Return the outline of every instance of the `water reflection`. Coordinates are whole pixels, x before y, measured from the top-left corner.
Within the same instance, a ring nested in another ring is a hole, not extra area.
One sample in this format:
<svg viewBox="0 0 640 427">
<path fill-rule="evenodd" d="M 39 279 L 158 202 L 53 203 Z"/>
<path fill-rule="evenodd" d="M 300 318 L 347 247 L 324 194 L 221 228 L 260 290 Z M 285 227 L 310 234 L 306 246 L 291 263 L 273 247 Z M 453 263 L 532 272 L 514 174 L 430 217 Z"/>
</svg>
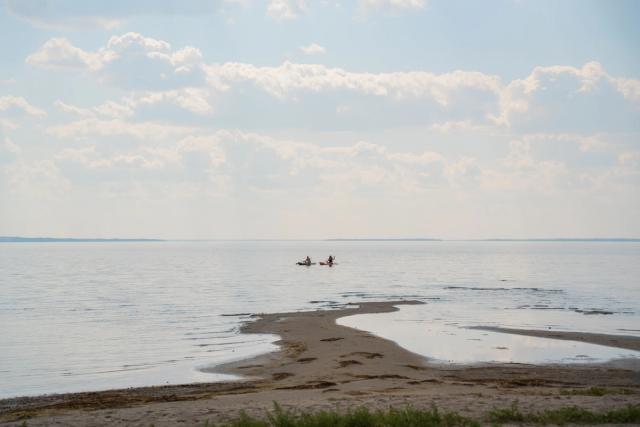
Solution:
<svg viewBox="0 0 640 427">
<path fill-rule="evenodd" d="M 399 312 L 372 315 L 370 314 L 356 315 L 338 319 L 338 324 L 364 330 L 394 341 L 408 350 L 423 355 L 433 363 L 453 363 L 457 364 L 491 362 L 543 364 L 550 363 L 588 363 L 603 362 L 614 359 L 640 358 L 640 352 L 578 342 L 525 336 L 464 328 L 460 323 L 432 319 L 426 306 L 401 306 Z M 518 319 L 510 319 L 517 324 Z"/>
</svg>

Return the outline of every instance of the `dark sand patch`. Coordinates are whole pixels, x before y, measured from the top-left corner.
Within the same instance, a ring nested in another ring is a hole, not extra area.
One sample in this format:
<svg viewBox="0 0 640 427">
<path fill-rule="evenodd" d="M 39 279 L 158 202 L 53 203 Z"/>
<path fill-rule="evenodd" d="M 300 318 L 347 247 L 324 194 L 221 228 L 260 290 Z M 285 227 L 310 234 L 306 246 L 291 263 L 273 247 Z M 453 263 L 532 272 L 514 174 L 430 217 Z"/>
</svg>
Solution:
<svg viewBox="0 0 640 427">
<path fill-rule="evenodd" d="M 362 365 L 362 362 L 360 362 L 356 360 L 342 360 L 344 361 L 339 361 L 339 365 L 342 369 L 343 368 L 354 365 Z"/>
</svg>

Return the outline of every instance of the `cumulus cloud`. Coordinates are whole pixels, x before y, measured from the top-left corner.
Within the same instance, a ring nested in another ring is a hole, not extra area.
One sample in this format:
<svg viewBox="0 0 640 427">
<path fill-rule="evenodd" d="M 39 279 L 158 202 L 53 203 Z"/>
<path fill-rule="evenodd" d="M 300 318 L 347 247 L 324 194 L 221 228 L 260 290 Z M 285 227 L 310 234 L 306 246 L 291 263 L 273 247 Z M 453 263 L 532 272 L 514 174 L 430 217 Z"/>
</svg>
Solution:
<svg viewBox="0 0 640 427">
<path fill-rule="evenodd" d="M 134 113 L 134 112 L 130 105 L 123 104 L 112 101 L 107 101 L 97 106 L 90 108 L 83 108 L 66 103 L 60 100 L 56 100 L 54 105 L 59 111 L 76 116 L 88 118 L 102 117 L 105 118 L 124 118 L 131 117 Z"/>
<path fill-rule="evenodd" d="M 417 10 L 425 8 L 426 4 L 426 0 L 360 0 L 360 7 L 366 10 L 376 9 L 399 10 Z"/>
<path fill-rule="evenodd" d="M 292 20 L 297 18 L 305 11 L 306 7 L 305 0 L 270 0 L 270 1 L 267 7 L 267 15 L 278 20 Z"/>
<path fill-rule="evenodd" d="M 633 123 L 638 123 L 636 109 L 627 111 L 624 102 L 635 102 L 637 81 L 610 76 L 598 62 L 590 62 L 579 68 L 567 66 L 537 67 L 526 77 L 506 83 L 498 76 L 472 71 L 456 71 L 439 74 L 422 71 L 375 73 L 352 72 L 317 64 L 301 64 L 286 62 L 277 67 L 259 67 L 251 64 L 233 63 L 206 66 L 207 79 L 211 87 L 219 91 L 226 91 L 238 86 L 250 84 L 279 99 L 296 99 L 300 93 L 330 93 L 348 92 L 379 97 L 389 97 L 399 101 L 430 100 L 439 106 L 441 111 L 450 114 L 449 122 L 481 122 L 503 126 L 516 126 L 526 129 L 548 126 L 553 131 L 576 129 L 588 122 L 595 129 L 605 123 L 618 129 L 633 128 Z M 608 104 L 603 114 L 601 107 Z"/>
<path fill-rule="evenodd" d="M 309 55 L 318 55 L 326 53 L 326 49 L 322 46 L 319 45 L 315 43 L 311 43 L 310 45 L 301 47 L 300 49 L 304 54 Z"/>
<path fill-rule="evenodd" d="M 118 53 L 127 52 L 135 52 L 152 54 L 155 52 L 169 51 L 172 47 L 168 42 L 147 37 L 145 37 L 138 33 L 130 32 L 120 36 L 112 36 L 107 43 L 107 50 Z"/>
<path fill-rule="evenodd" d="M 52 38 L 46 42 L 41 48 L 26 58 L 26 62 L 31 65 L 49 69 L 67 69 L 88 70 L 95 71 L 101 68 L 108 62 L 116 58 L 112 52 L 107 52 L 104 50 L 94 53 L 86 52 L 79 48 L 74 46 L 65 38 Z"/>
<path fill-rule="evenodd" d="M 457 157 L 433 150 L 409 151 L 397 150 L 363 140 L 332 146 L 235 130 L 199 131 L 184 134 L 184 129 L 142 128 L 137 124 L 90 121 L 78 134 L 78 126 L 72 133 L 49 130 L 50 135 L 63 138 L 80 137 L 94 142 L 91 146 L 67 148 L 55 156 L 57 168 L 68 170 L 66 165 L 72 163 L 90 173 L 129 170 L 139 179 L 170 175 L 186 185 L 190 180 L 215 182 L 219 191 L 244 194 L 248 191 L 269 192 L 305 190 L 317 193 L 331 187 L 331 194 L 358 194 L 373 190 L 378 194 L 411 194 L 450 189 L 460 192 L 486 192 L 523 191 L 549 195 L 578 189 L 601 188 L 604 184 L 601 172 L 590 173 L 583 169 L 572 169 L 561 160 L 543 157 L 534 153 L 534 141 L 551 136 L 537 136 L 507 141 L 505 155 L 491 158 L 489 162 L 470 156 Z M 619 156 L 620 171 L 615 176 L 638 174 L 637 152 L 622 151 Z M 122 144 L 116 147 L 95 142 L 112 135 L 135 137 L 140 144 Z M 131 176 L 127 173 L 119 175 L 124 179 Z M 611 168 L 607 179 L 612 179 Z"/>
<path fill-rule="evenodd" d="M 130 91 L 118 101 L 112 101 L 81 111 L 58 105 L 60 110 L 86 118 L 130 119 L 143 110 L 151 115 L 146 120 L 159 118 L 153 111 L 168 113 L 172 108 L 201 117 L 217 116 L 233 126 L 240 112 L 254 111 L 256 105 L 272 103 L 262 116 L 272 118 L 271 125 L 305 124 L 304 111 L 327 103 L 329 114 L 313 117 L 314 126 L 335 127 L 360 124 L 370 126 L 372 117 L 376 126 L 399 126 L 419 124 L 441 133 L 478 131 L 487 126 L 510 127 L 526 133 L 539 132 L 572 134 L 581 130 L 591 133 L 638 129 L 637 106 L 628 107 L 640 101 L 640 80 L 611 76 L 600 63 L 592 61 L 578 67 L 560 65 L 534 68 L 528 76 L 506 82 L 498 76 L 475 71 L 457 70 L 445 73 L 414 71 L 371 73 L 359 72 L 317 64 L 301 64 L 287 61 L 278 66 L 259 66 L 254 64 L 230 62 L 207 65 L 200 50 L 191 46 L 175 49 L 168 42 L 131 32 L 109 38 L 104 46 L 94 51 L 86 51 L 71 44 L 67 39 L 53 38 L 26 59 L 30 65 L 56 70 L 79 70 L 96 76 L 97 80 Z M 598 142 L 592 139 L 581 142 L 582 151 L 598 150 Z M 325 49 L 315 43 L 301 48 L 308 53 L 320 52 Z M 173 114 L 174 118 L 187 117 Z"/>
<path fill-rule="evenodd" d="M 98 115 L 110 118 L 125 118 L 133 116 L 134 112 L 132 108 L 128 105 L 119 103 L 112 101 L 107 101 L 102 104 L 93 108 L 93 109 Z"/>
<path fill-rule="evenodd" d="M 9 191 L 14 194 L 21 195 L 26 195 L 42 201 L 49 201 L 60 197 L 67 193 L 70 189 L 70 181 L 64 177 L 54 160 L 49 159 L 30 161 L 19 157 L 17 161 L 13 162 L 7 166 L 3 172 L 7 180 Z"/>
<path fill-rule="evenodd" d="M 475 124 L 470 120 L 457 120 L 459 121 L 451 120 L 453 121 L 439 122 L 435 123 L 430 126 L 430 129 L 443 133 L 460 132 L 477 131 L 482 130 L 487 127 Z"/>
<path fill-rule="evenodd" d="M 51 126 L 47 128 L 47 134 L 60 139 L 86 139 L 90 137 L 101 137 L 128 136 L 142 140 L 159 139 L 166 138 L 170 136 L 192 134 L 196 129 L 189 127 L 163 124 L 151 122 L 137 122 L 133 123 L 118 119 L 107 120 L 91 117 L 60 125 Z"/>
<path fill-rule="evenodd" d="M 105 46 L 93 52 L 88 52 L 74 46 L 66 38 L 53 38 L 49 40 L 35 52 L 27 57 L 26 62 L 32 66 L 57 70 L 64 69 L 84 71 L 97 74 L 103 80 L 128 89 L 161 88 L 181 87 L 201 84 L 203 77 L 201 68 L 202 62 L 202 55 L 199 49 L 188 46 L 174 51 L 168 42 L 143 36 L 137 33 L 130 32 L 119 36 L 112 36 Z"/>
<path fill-rule="evenodd" d="M 393 143 L 407 138 L 402 132 L 387 133 L 376 142 L 356 136 L 338 140 L 328 133 L 313 141 L 304 138 L 228 129 L 218 130 L 107 118 L 96 107 L 83 108 L 60 102 L 55 104 L 58 109 L 76 117 L 72 122 L 49 127 L 40 138 L 56 138 L 56 153 L 44 163 L 36 158 L 18 164 L 10 153 L 5 156 L 12 167 L 4 169 L 15 187 L 36 195 L 48 189 L 47 178 L 76 193 L 83 189 L 95 199 L 121 200 L 126 197 L 170 204 L 184 199 L 201 201 L 216 197 L 216 206 L 236 205 L 245 210 L 244 200 L 250 198 L 253 208 L 268 209 L 285 201 L 312 198 L 332 211 L 341 209 L 335 204 L 337 199 L 356 201 L 370 207 L 378 201 L 381 205 L 393 199 L 395 208 L 411 212 L 418 206 L 440 206 L 452 203 L 461 209 L 474 211 L 474 199 L 499 201 L 525 195 L 528 200 L 563 200 L 567 197 L 592 192 L 630 194 L 639 176 L 637 150 L 630 144 L 606 148 L 615 154 L 614 162 L 592 168 L 568 163 L 539 148 L 540 143 L 563 144 L 572 149 L 571 157 L 600 155 L 598 151 L 583 151 L 575 138 L 607 140 L 605 135 L 533 134 L 514 138 L 507 134 L 489 133 L 490 145 L 463 150 L 451 151 L 446 141 L 437 142 L 439 138 L 449 138 L 449 132 L 417 130 L 413 137 L 425 142 L 410 149 Z M 457 132 L 456 126 L 465 128 L 467 124 L 452 123 L 450 132 Z M 67 197 L 54 191 L 45 197 Z M 488 132 L 482 129 L 474 132 L 479 134 Z M 499 215 L 500 209 L 490 212 Z M 416 222 L 423 214 L 416 214 Z"/>
<path fill-rule="evenodd" d="M 542 141 L 547 142 L 571 143 L 576 145 L 581 152 L 595 152 L 607 149 L 606 135 L 602 134 L 587 134 L 587 135 L 572 133 L 537 133 L 533 134 L 526 134 L 522 136 L 522 140 L 528 143 L 534 143 Z"/>
<path fill-rule="evenodd" d="M 206 89 L 192 88 L 183 88 L 183 89 L 160 92 L 144 92 L 128 98 L 127 103 L 133 108 L 142 108 L 165 103 L 170 103 L 190 112 L 199 115 L 209 115 L 214 112 L 214 108 L 209 101 L 209 91 Z"/>
<path fill-rule="evenodd" d="M 94 145 L 89 147 L 65 149 L 55 157 L 56 162 L 63 165 L 70 163 L 74 163 L 90 170 L 95 171 L 104 171 L 116 169 L 123 169 L 148 170 L 152 171 L 167 168 L 177 163 L 179 159 L 175 150 L 161 149 L 149 147 L 144 147 L 124 153 L 116 153 L 108 156 L 100 152 Z"/>
<path fill-rule="evenodd" d="M 501 114 L 492 118 L 496 123 L 510 125 L 514 120 L 531 119 L 549 120 L 553 116 L 559 121 L 571 125 L 573 120 L 568 120 L 567 115 L 579 111 L 592 102 L 602 106 L 602 101 L 611 102 L 611 95 L 619 94 L 629 101 L 640 101 L 640 80 L 624 79 L 609 75 L 599 62 L 591 61 L 579 68 L 571 66 L 561 66 L 535 67 L 525 79 L 516 79 L 508 83 L 500 93 Z M 590 121 L 592 117 L 586 116 L 591 112 L 581 111 L 579 117 L 580 121 Z M 620 111 L 615 114 L 624 112 Z"/>
<path fill-rule="evenodd" d="M 534 68 L 528 76 L 506 82 L 498 76 L 475 71 L 457 70 L 439 74 L 421 70 L 377 73 L 358 72 L 317 64 L 301 64 L 287 61 L 277 66 L 262 66 L 246 63 L 229 62 L 218 64 L 207 64 L 200 50 L 189 45 L 175 50 L 168 42 L 132 32 L 110 38 L 105 46 L 91 52 L 75 47 L 65 38 L 53 38 L 26 59 L 30 65 L 57 70 L 81 70 L 94 75 L 101 81 L 134 92 L 128 97 L 129 108 L 167 103 L 194 114 L 204 116 L 214 114 L 216 103 L 225 104 L 224 93 L 228 94 L 226 104 L 253 100 L 252 89 L 278 99 L 274 105 L 281 107 L 283 99 L 297 104 L 302 96 L 348 97 L 352 95 L 393 99 L 386 109 L 408 105 L 417 100 L 426 101 L 437 108 L 437 116 L 432 109 L 423 110 L 433 123 L 440 123 L 441 131 L 471 123 L 479 125 L 515 126 L 527 130 L 546 126 L 553 132 L 570 131 L 582 123 L 594 124 L 593 131 L 599 122 L 606 122 L 618 129 L 632 128 L 637 119 L 637 108 L 630 110 L 622 104 L 640 102 L 640 80 L 611 76 L 599 62 L 592 61 L 578 67 L 560 65 Z M 363 97 L 362 105 L 350 100 L 351 112 L 374 107 Z M 301 48 L 306 54 L 319 54 L 325 49 L 315 43 Z M 404 120 L 419 120 L 415 106 L 412 111 L 403 113 Z M 605 120 L 597 112 L 605 104 Z M 345 105 L 344 101 L 337 99 L 336 105 Z M 380 116 L 394 117 L 386 112 Z"/>
<path fill-rule="evenodd" d="M 477 72 L 455 71 L 450 73 L 438 74 L 423 71 L 382 73 L 365 73 L 351 72 L 338 68 L 331 68 L 318 64 L 301 64 L 286 62 L 277 67 L 259 67 L 251 64 L 237 63 L 227 63 L 220 65 L 211 65 L 206 67 L 208 81 L 212 87 L 225 90 L 235 84 L 250 82 L 274 96 L 283 97 L 294 91 L 306 91 L 315 92 L 344 90 L 379 96 L 392 96 L 398 98 L 415 98 L 428 97 L 443 105 L 447 104 L 453 91 L 464 89 L 471 89 L 499 93 L 501 89 L 500 77 Z"/>
<path fill-rule="evenodd" d="M 349 145 L 330 147 L 299 141 L 275 138 L 260 134 L 229 130 L 221 130 L 211 133 L 186 136 L 174 142 L 172 135 L 155 135 L 155 141 L 166 141 L 161 144 L 126 145 L 115 151 L 96 145 L 86 147 L 65 149 L 56 156 L 56 162 L 65 164 L 70 162 L 96 173 L 102 173 L 114 169 L 130 169 L 140 173 L 172 172 L 182 177 L 188 169 L 191 178 L 226 182 L 226 191 L 274 191 L 299 187 L 331 185 L 341 182 L 341 186 L 332 191 L 354 191 L 361 187 L 376 186 L 385 191 L 401 188 L 408 191 L 421 191 L 439 184 L 445 180 L 446 159 L 434 152 L 411 153 L 407 152 L 393 152 L 379 145 L 361 141 Z M 108 136 L 102 127 L 92 123 L 92 135 L 102 137 Z M 134 125 L 129 125 L 130 129 L 124 132 L 137 137 L 142 136 Z"/>
<path fill-rule="evenodd" d="M 629 79 L 623 78 L 610 78 L 613 84 L 615 85 L 617 90 L 623 94 L 625 98 L 638 102 L 640 102 L 640 80 Z"/>
<path fill-rule="evenodd" d="M 8 113 L 12 111 L 17 111 L 25 113 L 32 116 L 45 116 L 46 112 L 30 104 L 25 98 L 11 95 L 5 96 L 0 96 L 0 113 L 3 112 Z"/>
<path fill-rule="evenodd" d="M 104 119 L 129 119 L 142 110 L 147 110 L 159 107 L 173 106 L 197 115 L 208 116 L 215 110 L 208 100 L 208 89 L 184 88 L 175 90 L 156 92 L 141 91 L 124 97 L 117 101 L 109 100 L 99 105 L 87 108 L 80 107 L 58 100 L 53 104 L 59 111 L 78 117 Z"/>
</svg>

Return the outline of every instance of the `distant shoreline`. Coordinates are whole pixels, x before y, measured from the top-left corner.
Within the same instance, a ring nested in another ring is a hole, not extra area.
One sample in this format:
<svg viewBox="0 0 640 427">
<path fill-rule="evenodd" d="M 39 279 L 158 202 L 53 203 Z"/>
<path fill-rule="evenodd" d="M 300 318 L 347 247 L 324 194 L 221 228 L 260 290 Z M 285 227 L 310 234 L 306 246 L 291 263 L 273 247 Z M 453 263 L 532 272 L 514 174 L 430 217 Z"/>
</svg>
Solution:
<svg viewBox="0 0 640 427">
<path fill-rule="evenodd" d="M 490 239 L 482 239 L 460 240 L 458 241 L 466 241 L 489 242 L 640 242 L 640 238 L 542 238 L 520 239 L 496 238 Z"/>
<path fill-rule="evenodd" d="M 167 241 L 160 239 L 131 239 L 109 238 L 62 238 L 40 237 L 26 237 L 0 236 L 0 243 L 10 243 L 49 242 L 125 242 L 162 242 Z"/>
<path fill-rule="evenodd" d="M 334 238 L 332 239 L 324 239 L 323 241 L 339 242 L 344 241 L 403 241 L 446 241 L 446 239 L 428 238 Z"/>
<path fill-rule="evenodd" d="M 636 243 L 640 242 L 640 238 L 529 238 L 499 238 L 477 239 L 450 239 L 428 238 L 341 238 L 319 239 L 198 239 L 168 239 L 146 238 L 81 238 L 33 237 L 11 236 L 0 236 L 0 243 L 55 243 L 76 242 L 83 243 L 136 242 L 241 242 L 249 241 L 254 242 L 349 242 L 508 242 L 578 242 L 627 243 Z"/>
<path fill-rule="evenodd" d="M 513 239 L 505 238 L 473 239 L 448 239 L 426 238 L 346 238 L 336 238 L 334 239 L 325 239 L 321 241 L 342 242 L 355 242 L 359 241 L 368 242 L 382 242 L 387 241 L 394 242 L 398 241 L 417 242 L 425 241 L 426 242 L 640 242 L 640 238 L 534 238 L 528 239 L 524 238 L 520 239 L 514 238 Z"/>
</svg>

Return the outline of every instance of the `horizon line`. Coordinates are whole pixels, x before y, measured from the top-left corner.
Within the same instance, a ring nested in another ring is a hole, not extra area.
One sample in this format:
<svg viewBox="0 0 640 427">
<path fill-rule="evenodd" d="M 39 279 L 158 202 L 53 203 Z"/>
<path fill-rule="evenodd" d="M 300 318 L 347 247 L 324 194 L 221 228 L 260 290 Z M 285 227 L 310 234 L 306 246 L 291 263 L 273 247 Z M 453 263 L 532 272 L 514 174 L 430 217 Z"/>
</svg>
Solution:
<svg viewBox="0 0 640 427">
<path fill-rule="evenodd" d="M 96 243 L 105 242 L 123 243 L 130 242 L 201 242 L 266 241 L 319 241 L 342 242 L 385 242 L 397 242 L 401 241 L 412 242 L 510 242 L 632 242 L 640 242 L 640 237 L 555 237 L 533 238 L 443 238 L 421 237 L 393 237 L 385 238 L 381 237 L 363 238 L 307 238 L 295 239 L 273 238 L 225 238 L 191 239 L 137 238 L 106 238 L 84 237 L 52 237 L 0 236 L 0 243 L 40 242 L 44 243 L 49 242 L 53 243 L 76 242 Z"/>
</svg>

